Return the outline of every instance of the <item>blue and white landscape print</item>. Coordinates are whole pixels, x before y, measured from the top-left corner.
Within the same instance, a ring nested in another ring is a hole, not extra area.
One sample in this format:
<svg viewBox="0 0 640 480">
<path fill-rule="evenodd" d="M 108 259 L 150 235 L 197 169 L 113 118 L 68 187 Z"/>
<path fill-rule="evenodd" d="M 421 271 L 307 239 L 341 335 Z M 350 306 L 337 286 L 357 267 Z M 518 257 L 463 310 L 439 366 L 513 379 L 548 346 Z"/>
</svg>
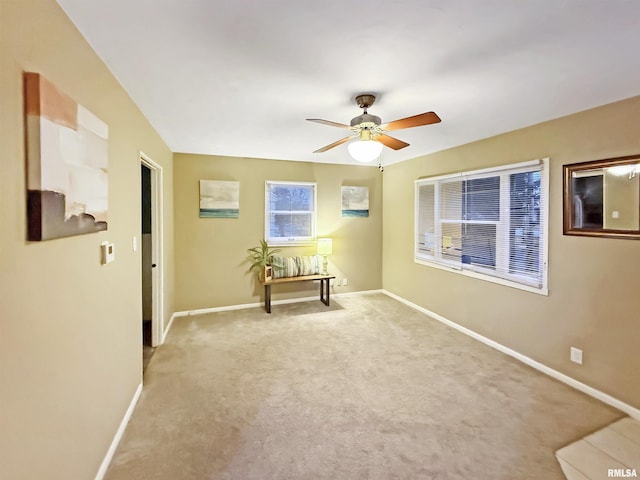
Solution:
<svg viewBox="0 0 640 480">
<path fill-rule="evenodd" d="M 342 186 L 342 217 L 369 217 L 369 194 L 368 187 L 364 186 Z"/>
<path fill-rule="evenodd" d="M 239 190 L 240 186 L 239 182 L 235 181 L 200 180 L 200 203 L 199 216 L 202 218 L 239 218 Z"/>
</svg>

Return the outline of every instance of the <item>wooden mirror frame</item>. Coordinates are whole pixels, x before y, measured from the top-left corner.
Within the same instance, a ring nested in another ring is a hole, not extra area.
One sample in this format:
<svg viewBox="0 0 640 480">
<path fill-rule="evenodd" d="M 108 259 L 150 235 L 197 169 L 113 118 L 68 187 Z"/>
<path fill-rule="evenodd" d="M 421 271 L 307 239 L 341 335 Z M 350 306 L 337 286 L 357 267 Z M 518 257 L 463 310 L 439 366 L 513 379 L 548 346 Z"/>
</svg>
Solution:
<svg viewBox="0 0 640 480">
<path fill-rule="evenodd" d="M 572 200 L 574 195 L 572 181 L 575 172 L 585 171 L 616 166 L 640 164 L 640 154 L 630 156 L 620 157 L 563 165 L 563 231 L 564 235 L 589 236 L 615 238 L 640 239 L 640 228 L 636 230 L 623 230 L 602 228 L 574 227 L 575 223 L 575 214 Z M 640 195 L 639 194 L 638 204 L 640 212 Z M 632 174 L 640 176 L 640 172 Z M 639 226 L 640 224 L 640 213 L 639 214 Z"/>
</svg>

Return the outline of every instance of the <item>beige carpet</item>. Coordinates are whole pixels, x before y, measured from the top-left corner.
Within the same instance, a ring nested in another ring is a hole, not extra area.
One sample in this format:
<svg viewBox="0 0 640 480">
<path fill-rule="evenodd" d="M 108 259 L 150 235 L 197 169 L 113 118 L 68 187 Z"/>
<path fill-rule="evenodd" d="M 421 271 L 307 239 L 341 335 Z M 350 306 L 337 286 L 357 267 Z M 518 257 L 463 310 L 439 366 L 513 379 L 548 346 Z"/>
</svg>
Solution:
<svg viewBox="0 0 640 480">
<path fill-rule="evenodd" d="M 329 309 L 318 301 L 274 306 L 271 316 L 259 308 L 180 318 L 175 321 L 166 343 L 158 348 L 146 372 L 144 391 L 106 476 L 107 480 L 126 479 L 487 479 L 565 479 L 553 452 L 625 415 L 423 315 L 382 294 L 334 298 Z"/>
</svg>

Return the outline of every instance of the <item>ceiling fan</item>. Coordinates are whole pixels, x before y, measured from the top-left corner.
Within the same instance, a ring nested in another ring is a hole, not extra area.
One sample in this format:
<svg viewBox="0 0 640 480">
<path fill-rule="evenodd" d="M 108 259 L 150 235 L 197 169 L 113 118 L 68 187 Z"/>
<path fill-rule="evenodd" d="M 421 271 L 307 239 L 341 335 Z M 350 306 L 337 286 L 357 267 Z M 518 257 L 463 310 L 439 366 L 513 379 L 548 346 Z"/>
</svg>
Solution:
<svg viewBox="0 0 640 480">
<path fill-rule="evenodd" d="M 409 144 L 386 134 L 384 132 L 438 123 L 442 120 L 433 112 L 428 112 L 382 124 L 380 117 L 368 113 L 368 109 L 375 101 L 376 97 L 372 94 L 359 94 L 355 99 L 358 106 L 363 109 L 363 114 L 353 118 L 349 125 L 321 119 L 305 119 L 309 121 L 351 130 L 353 134 L 316 150 L 312 153 L 321 153 L 359 137 L 359 141 L 353 142 L 348 145 L 350 154 L 357 160 L 367 162 L 376 158 L 380 154 L 383 145 L 396 150 L 406 148 Z"/>
</svg>

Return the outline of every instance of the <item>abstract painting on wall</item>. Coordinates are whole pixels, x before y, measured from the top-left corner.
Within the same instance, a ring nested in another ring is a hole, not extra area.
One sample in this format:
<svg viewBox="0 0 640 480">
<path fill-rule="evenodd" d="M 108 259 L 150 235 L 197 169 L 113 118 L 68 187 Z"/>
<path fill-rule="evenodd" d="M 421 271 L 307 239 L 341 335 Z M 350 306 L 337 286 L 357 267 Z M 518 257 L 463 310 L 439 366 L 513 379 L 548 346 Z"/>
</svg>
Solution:
<svg viewBox="0 0 640 480">
<path fill-rule="evenodd" d="M 367 186 L 342 186 L 342 217 L 369 217 L 369 191 Z"/>
<path fill-rule="evenodd" d="M 107 230 L 108 190 L 108 126 L 88 110 L 76 102 L 39 74 L 24 72 L 24 84 L 26 127 L 26 139 L 28 240 L 38 241 Z"/>
<path fill-rule="evenodd" d="M 240 183 L 236 181 L 226 181 L 200 180 L 200 218 L 239 218 L 239 199 Z"/>
</svg>

